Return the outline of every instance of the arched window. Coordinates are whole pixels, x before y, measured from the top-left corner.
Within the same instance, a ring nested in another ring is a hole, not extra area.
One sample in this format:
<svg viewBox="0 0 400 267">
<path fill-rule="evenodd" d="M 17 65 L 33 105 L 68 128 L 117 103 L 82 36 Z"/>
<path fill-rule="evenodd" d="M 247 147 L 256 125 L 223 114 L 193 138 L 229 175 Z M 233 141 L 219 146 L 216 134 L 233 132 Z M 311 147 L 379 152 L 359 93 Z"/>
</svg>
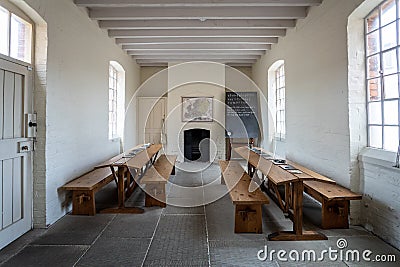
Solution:
<svg viewBox="0 0 400 267">
<path fill-rule="evenodd" d="M 0 7 L 0 54 L 2 54 L 18 60 L 23 61 L 28 63 L 32 63 L 32 40 L 33 25 L 29 19 L 24 15 L 18 12 L 18 16 L 14 11 L 11 5 L 9 9 L 8 6 Z"/>
<path fill-rule="evenodd" d="M 283 60 L 279 60 L 272 65 L 269 70 L 268 77 L 269 75 L 269 92 L 268 97 L 269 101 L 269 107 L 272 113 L 275 114 L 275 138 L 279 140 L 284 140 L 286 133 L 286 116 L 285 93 L 285 75 L 284 62 Z"/>
<path fill-rule="evenodd" d="M 374 9 L 365 19 L 366 60 L 367 78 L 367 98 L 368 120 L 368 145 L 372 147 L 379 148 L 391 151 L 397 151 L 400 137 L 400 101 L 399 82 L 400 42 L 399 2 L 395 0 L 387 0 Z"/>
<path fill-rule="evenodd" d="M 122 66 L 118 63 L 112 60 L 109 65 L 109 139 L 123 138 L 124 123 L 125 111 L 125 72 Z"/>
</svg>

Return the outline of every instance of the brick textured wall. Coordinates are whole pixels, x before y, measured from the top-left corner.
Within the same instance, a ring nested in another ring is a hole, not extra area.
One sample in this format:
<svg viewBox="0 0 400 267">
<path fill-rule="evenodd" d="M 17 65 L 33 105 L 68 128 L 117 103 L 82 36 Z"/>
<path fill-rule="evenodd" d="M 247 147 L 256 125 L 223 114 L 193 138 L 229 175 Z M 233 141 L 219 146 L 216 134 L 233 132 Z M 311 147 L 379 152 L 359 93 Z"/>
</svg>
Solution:
<svg viewBox="0 0 400 267">
<path fill-rule="evenodd" d="M 363 193 L 364 195 L 361 204 L 361 219 L 363 224 L 367 230 L 371 231 L 395 247 L 400 248 L 400 169 L 392 167 L 394 165 L 395 153 L 372 149 L 365 149 L 360 156 L 360 169 Z"/>
</svg>

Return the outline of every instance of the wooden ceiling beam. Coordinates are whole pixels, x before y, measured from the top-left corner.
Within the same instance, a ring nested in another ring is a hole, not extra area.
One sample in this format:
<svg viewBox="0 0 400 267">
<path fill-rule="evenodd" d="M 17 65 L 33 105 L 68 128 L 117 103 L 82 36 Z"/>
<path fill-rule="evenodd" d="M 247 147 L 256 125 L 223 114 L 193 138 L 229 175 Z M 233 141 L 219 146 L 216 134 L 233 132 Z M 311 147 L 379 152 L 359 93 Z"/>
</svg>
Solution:
<svg viewBox="0 0 400 267">
<path fill-rule="evenodd" d="M 283 7 L 277 6 L 279 7 L 188 7 L 177 7 L 173 8 L 163 7 L 156 8 L 146 7 L 105 8 L 89 8 L 89 16 L 95 20 L 166 20 L 170 19 L 174 20 L 179 19 L 197 19 L 201 21 L 205 21 L 208 19 L 297 19 L 306 17 L 306 7 L 297 6 Z"/>
<path fill-rule="evenodd" d="M 192 7 L 216 7 L 220 6 L 224 7 L 231 6 L 255 6 L 259 7 L 272 6 L 315 6 L 321 4 L 322 0 L 249 0 L 247 1 L 239 0 L 170 0 L 74 0 L 75 4 L 79 6 L 88 7 L 177 7 L 181 6 Z"/>
<path fill-rule="evenodd" d="M 212 38 L 206 37 L 176 37 L 174 38 L 170 37 L 168 38 L 160 37 L 158 38 L 117 38 L 116 43 L 121 45 L 136 44 L 189 44 L 200 43 L 204 44 L 208 43 L 213 44 L 226 44 L 231 43 L 254 44 L 274 44 L 278 42 L 278 37 L 260 37 L 262 38 L 256 37 L 216 37 Z"/>
<path fill-rule="evenodd" d="M 281 29 L 274 29 L 260 30 L 255 30 L 109 30 L 108 32 L 110 37 L 119 38 L 139 38 L 150 37 L 154 38 L 165 37 L 165 38 L 172 37 L 210 37 L 208 38 L 217 37 L 278 37 L 285 36 L 287 30 Z"/>
<path fill-rule="evenodd" d="M 293 19 L 276 19 L 254 20 L 242 20 L 238 19 L 234 20 L 210 20 L 202 21 L 198 20 L 103 20 L 99 21 L 99 27 L 106 29 L 148 29 L 146 30 L 155 29 L 282 29 L 293 28 L 297 22 Z"/>
</svg>

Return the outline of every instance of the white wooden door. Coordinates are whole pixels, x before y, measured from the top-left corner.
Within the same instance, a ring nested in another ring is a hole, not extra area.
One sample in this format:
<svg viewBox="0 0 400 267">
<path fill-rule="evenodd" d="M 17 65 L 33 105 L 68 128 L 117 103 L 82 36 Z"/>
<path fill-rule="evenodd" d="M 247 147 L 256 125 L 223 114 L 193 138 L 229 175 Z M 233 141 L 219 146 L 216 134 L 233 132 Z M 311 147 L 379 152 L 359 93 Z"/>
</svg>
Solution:
<svg viewBox="0 0 400 267">
<path fill-rule="evenodd" d="M 32 98 L 31 71 L 28 70 L 28 66 L 20 65 L 0 58 L 0 249 L 7 245 L 28 231 L 32 228 L 32 155 L 33 143 L 31 138 L 27 138 L 27 114 L 32 112 Z"/>
<path fill-rule="evenodd" d="M 166 111 L 166 98 L 158 98 L 142 97 L 138 97 L 138 112 L 139 116 L 138 125 L 138 129 L 139 143 L 156 143 L 165 144 L 166 137 L 165 134 L 165 127 L 164 123 Z"/>
</svg>

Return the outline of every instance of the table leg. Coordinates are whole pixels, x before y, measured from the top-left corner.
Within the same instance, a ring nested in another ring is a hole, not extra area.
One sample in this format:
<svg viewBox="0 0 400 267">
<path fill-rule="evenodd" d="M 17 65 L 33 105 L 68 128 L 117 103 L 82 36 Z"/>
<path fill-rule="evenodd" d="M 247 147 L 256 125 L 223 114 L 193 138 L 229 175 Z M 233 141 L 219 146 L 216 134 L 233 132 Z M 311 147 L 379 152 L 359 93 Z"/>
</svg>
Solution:
<svg viewBox="0 0 400 267">
<path fill-rule="evenodd" d="M 293 231 L 283 231 L 274 233 L 269 235 L 268 239 L 272 241 L 289 241 L 312 240 L 327 240 L 327 237 L 324 235 L 314 231 L 303 231 L 303 215 L 302 211 L 303 201 L 303 182 L 300 180 L 292 183 L 293 189 L 293 196 L 292 194 L 293 202 Z"/>
<path fill-rule="evenodd" d="M 124 184 L 125 168 L 119 167 L 118 170 L 118 205 L 119 207 L 123 207 L 124 206 L 125 198 L 125 189 Z"/>
<path fill-rule="evenodd" d="M 118 207 L 114 208 L 110 208 L 100 211 L 100 213 L 143 213 L 144 211 L 143 209 L 136 207 L 125 207 L 125 182 L 124 180 L 126 169 L 125 167 L 119 167 L 118 170 L 118 189 L 117 187 L 118 193 Z"/>
</svg>

